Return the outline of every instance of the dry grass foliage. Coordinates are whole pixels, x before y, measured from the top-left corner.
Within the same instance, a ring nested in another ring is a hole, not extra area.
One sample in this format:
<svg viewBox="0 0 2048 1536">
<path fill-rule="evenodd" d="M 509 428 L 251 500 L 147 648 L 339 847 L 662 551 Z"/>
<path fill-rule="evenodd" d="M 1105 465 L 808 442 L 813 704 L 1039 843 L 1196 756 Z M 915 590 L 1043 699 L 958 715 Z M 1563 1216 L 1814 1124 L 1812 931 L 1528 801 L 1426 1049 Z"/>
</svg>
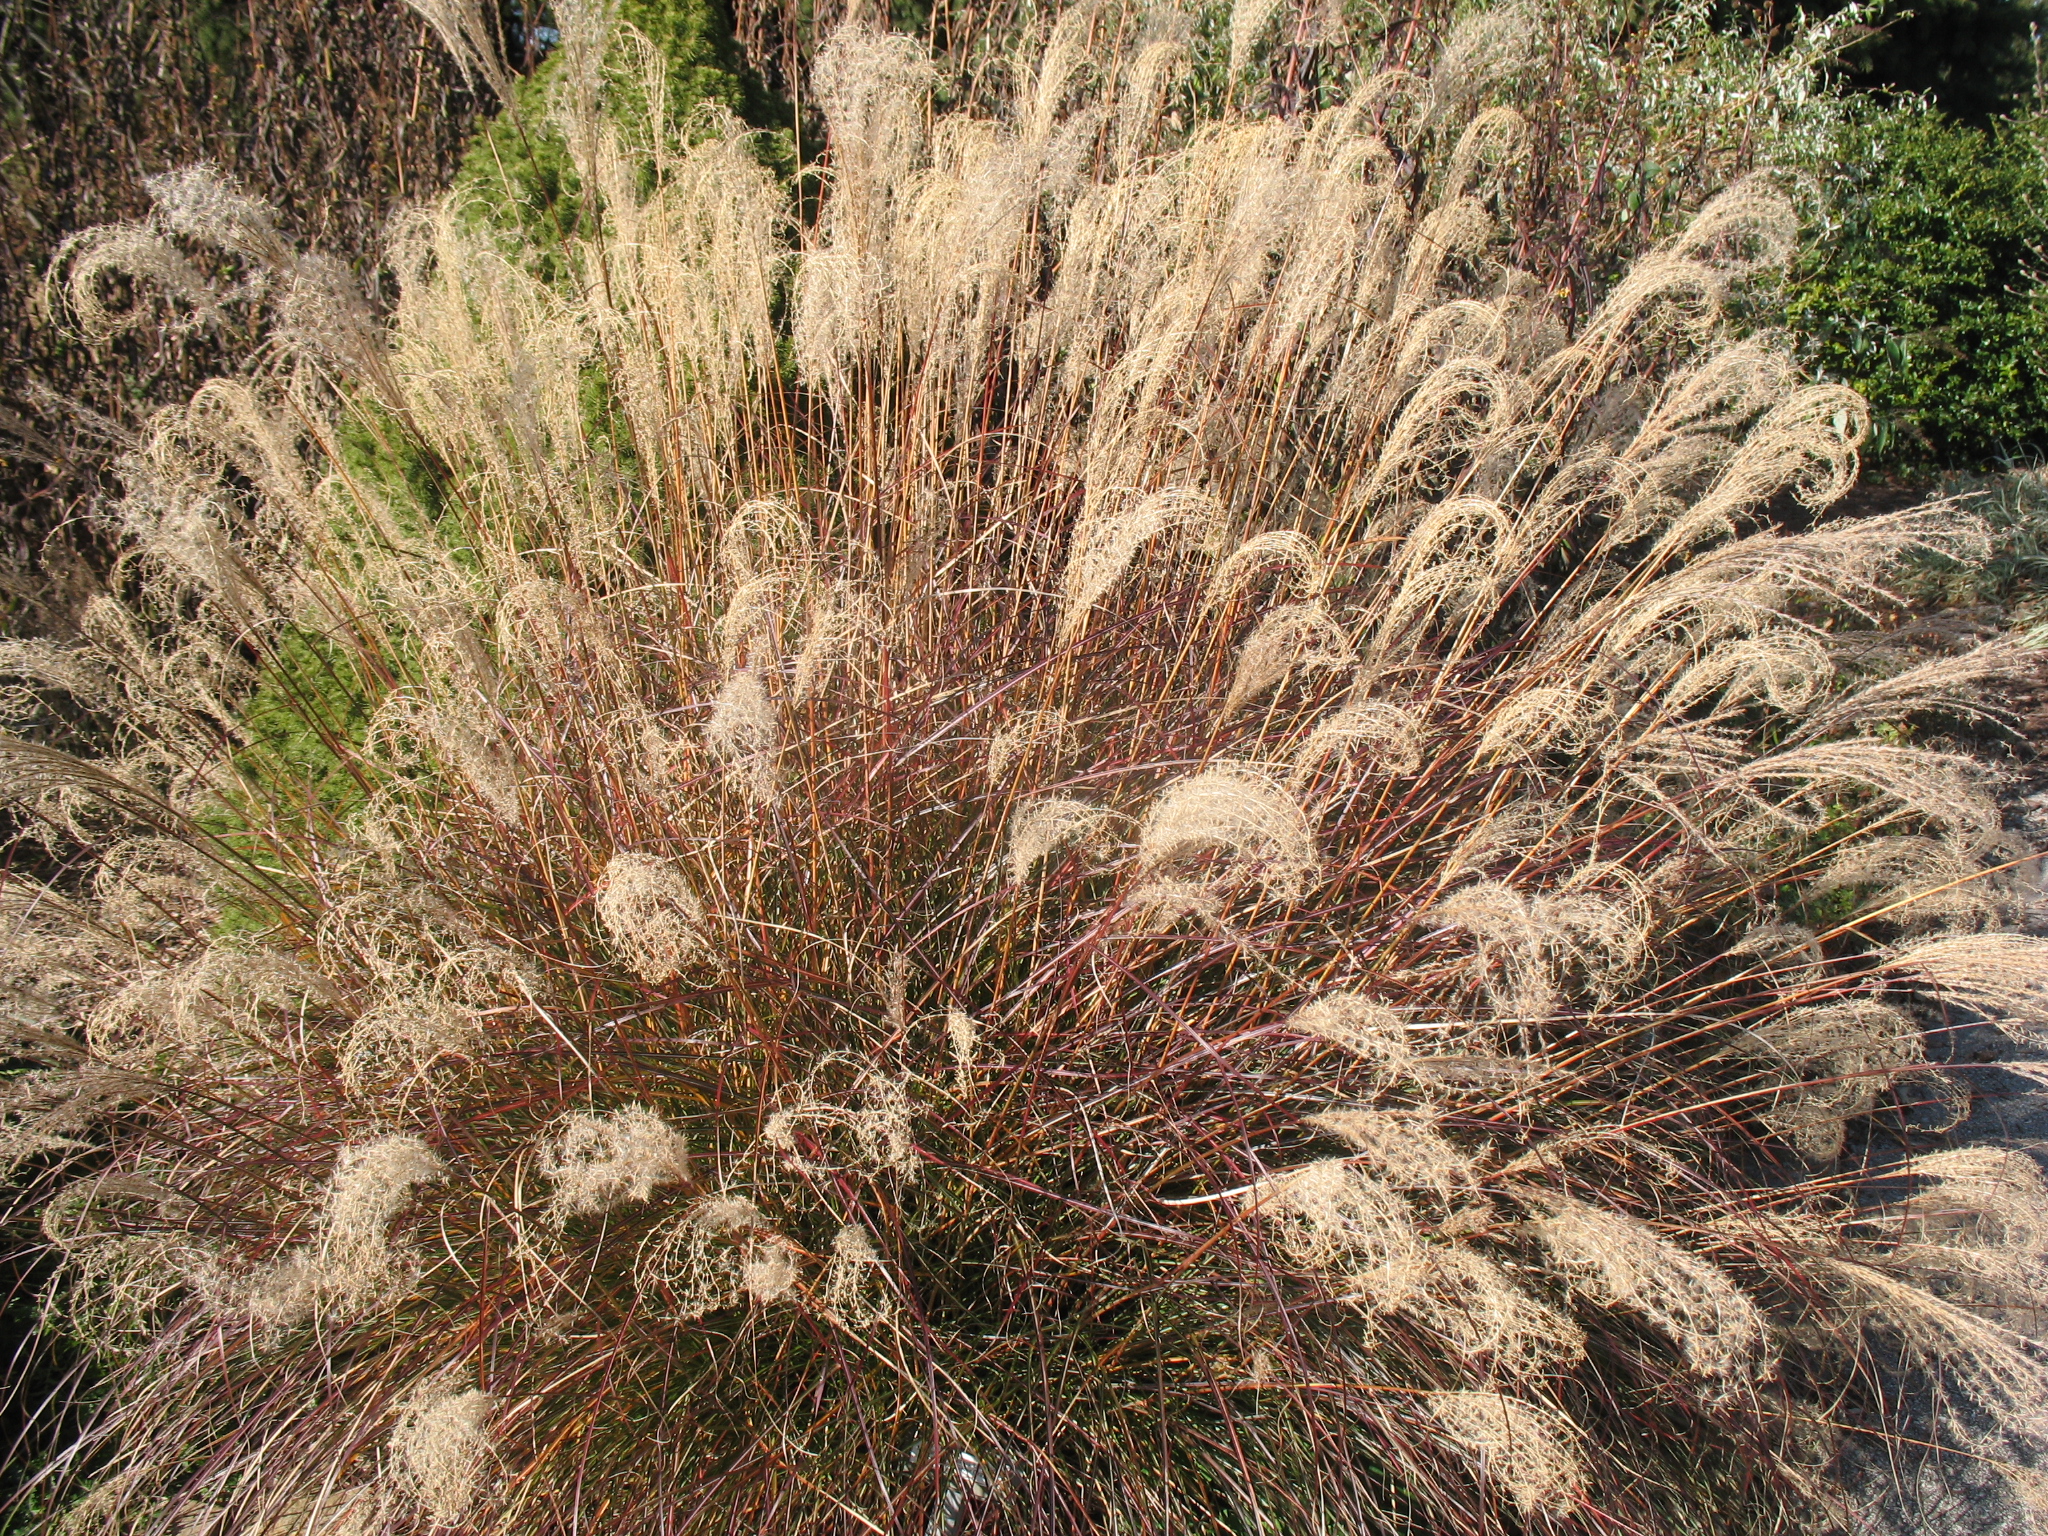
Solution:
<svg viewBox="0 0 2048 1536">
<path fill-rule="evenodd" d="M 918 45 L 852 25 L 818 59 L 831 171 L 815 225 L 801 227 L 731 121 L 631 142 L 601 109 L 651 63 L 594 8 L 564 8 L 566 133 L 603 222 L 551 288 L 440 208 L 398 232 L 402 298 L 376 343 L 279 345 L 265 368 L 165 413 L 125 467 L 136 613 L 103 604 L 83 645 L 9 650 L 17 711 L 64 692 L 114 723 L 97 760 L 0 740 L 10 796 L 94 876 L 73 889 L 7 885 L 8 1029 L 48 1066 L 9 1089 L 6 1138 L 69 1270 L 51 1305 L 102 1345 L 118 1385 L 72 1465 L 103 1480 L 70 1531 L 341 1521 L 363 1531 L 1396 1531 L 1775 1529 L 1800 1520 L 1812 1420 L 1854 1413 L 1864 1322 L 2000 1415 L 1980 1454 L 2023 1463 L 2040 1452 L 2041 1367 L 1972 1301 L 2035 1273 L 2048 1220 L 2037 1176 L 1959 1155 L 1909 1165 L 1881 1221 L 1832 1170 L 1845 1137 L 1923 1063 L 1915 997 L 2041 1021 L 2048 946 L 2010 932 L 1984 768 L 1864 728 L 1977 700 L 2008 653 L 1858 682 L 1839 658 L 1903 554 L 1978 548 L 1982 530 L 1947 504 L 1791 535 L 1763 516 L 1785 494 L 1821 513 L 1853 480 L 1865 411 L 1840 387 L 1804 385 L 1775 340 L 1724 341 L 1723 299 L 1790 254 L 1793 212 L 1767 182 L 1736 184 L 1632 270 L 1571 340 L 1506 256 L 1492 198 L 1525 142 L 1512 115 L 1400 70 L 1327 112 L 1176 126 L 1153 110 L 1183 31 L 1116 52 L 1111 10 L 1069 9 L 995 115 L 934 112 Z M 177 227 L 298 272 L 246 198 L 188 172 Z M 350 412 L 416 468 L 408 489 L 346 467 L 333 433 Z M 1779 892 L 1864 893 L 1852 923 L 1817 934 L 1784 923 Z M 242 704 L 256 684 L 303 727 L 283 746 Z M 134 235 L 79 246 L 186 278 Z"/>
</svg>

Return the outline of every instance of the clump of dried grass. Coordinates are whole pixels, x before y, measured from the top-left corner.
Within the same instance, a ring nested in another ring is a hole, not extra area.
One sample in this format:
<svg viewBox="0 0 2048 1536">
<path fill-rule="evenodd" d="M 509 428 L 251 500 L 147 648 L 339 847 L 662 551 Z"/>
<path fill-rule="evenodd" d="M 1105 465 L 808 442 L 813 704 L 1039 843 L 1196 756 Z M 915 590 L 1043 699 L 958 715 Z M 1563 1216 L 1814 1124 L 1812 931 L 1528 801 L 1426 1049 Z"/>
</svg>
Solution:
<svg viewBox="0 0 2048 1536">
<path fill-rule="evenodd" d="M 604 1211 L 623 1201 L 648 1201 L 656 1188 L 690 1181 L 688 1148 L 682 1137 L 644 1106 L 628 1105 L 602 1116 L 579 1113 L 567 1116 L 556 1139 L 544 1151 L 541 1169 L 554 1186 L 554 1207 L 562 1217 Z"/>
<path fill-rule="evenodd" d="M 1574 1431 L 1553 1412 L 1500 1393 L 1463 1391 L 1432 1393 L 1427 1400 L 1429 1412 L 1456 1443 L 1477 1462 L 1483 1474 L 1529 1518 L 1544 1513 L 1562 1515 L 1582 1493 L 1583 1472 Z"/>
<path fill-rule="evenodd" d="M 643 979 L 656 983 L 672 979 L 687 963 L 706 954 L 703 909 L 680 864 L 651 855 L 622 852 L 613 855 L 600 878 L 594 903 L 607 933 L 623 957 Z"/>
<path fill-rule="evenodd" d="M 1074 10 L 999 109 L 933 112 L 917 44 L 856 23 L 819 60 L 832 176 L 804 229 L 729 121 L 638 139 L 603 103 L 644 88 L 642 49 L 595 8 L 568 11 L 579 84 L 556 103 L 594 213 L 550 287 L 440 209 L 398 233 L 399 307 L 341 396 L 285 365 L 166 417 L 129 467 L 138 620 L 107 613 L 75 653 L 11 652 L 19 707 L 66 689 L 107 719 L 100 759 L 0 740 L 11 799 L 107 878 L 66 893 L 10 884 L 9 1030 L 47 1066 L 7 1102 L 8 1145 L 59 1162 L 101 1137 L 115 1185 L 63 1197 L 49 1223 L 83 1315 L 101 1298 L 137 1351 L 86 1444 L 109 1471 L 91 1520 L 210 1512 L 253 1529 L 331 1488 L 364 1488 L 375 1519 L 515 1532 L 762 1522 L 791 1533 L 973 1520 L 1017 1530 L 1344 1529 L 1587 1530 L 1787 1526 L 1812 1486 L 1779 1421 L 1851 1410 L 1813 1298 L 1846 1297 L 1924 1353 L 1969 1357 L 2022 1439 L 2043 1396 L 2030 1356 L 1955 1298 L 2032 1271 L 2039 1203 L 1961 1164 L 1927 1163 L 1897 1238 L 1878 1242 L 1834 1158 L 1920 1060 L 1899 1007 L 1917 992 L 2028 1021 L 2039 1011 L 2041 943 L 2008 933 L 1991 878 L 1980 765 L 1861 732 L 1881 714 L 1948 709 L 2012 658 L 1857 686 L 1829 645 L 1885 606 L 1885 571 L 1915 548 L 1968 553 L 1981 531 L 1951 505 L 1786 534 L 1766 519 L 1780 492 L 1824 508 L 1853 475 L 1861 407 L 1801 386 L 1777 343 L 1723 341 L 1722 300 L 1787 254 L 1792 210 L 1764 183 L 1736 186 L 1624 279 L 1572 342 L 1546 323 L 1485 196 L 1528 141 L 1467 82 L 1390 72 L 1327 112 L 1186 124 L 1154 109 L 1188 33 L 1166 26 L 1128 58 Z M 1852 926 L 1799 935 L 1770 894 L 1804 885 L 1879 891 Z M 360 412 L 439 498 L 349 470 L 333 422 Z M 258 681 L 327 754 L 311 765 L 250 725 Z M 261 214 L 225 204 L 191 225 L 261 245 Z M 1983 1216 L 1951 1231 L 1927 1202 L 1969 1196 Z"/>
<path fill-rule="evenodd" d="M 459 1391 L 429 1387 L 416 1394 L 406 1405 L 391 1436 L 391 1448 L 400 1484 L 415 1497 L 435 1526 L 460 1524 L 476 1501 L 484 1479 L 491 1442 L 488 1423 L 493 1404 L 489 1394 L 473 1389 Z"/>
</svg>

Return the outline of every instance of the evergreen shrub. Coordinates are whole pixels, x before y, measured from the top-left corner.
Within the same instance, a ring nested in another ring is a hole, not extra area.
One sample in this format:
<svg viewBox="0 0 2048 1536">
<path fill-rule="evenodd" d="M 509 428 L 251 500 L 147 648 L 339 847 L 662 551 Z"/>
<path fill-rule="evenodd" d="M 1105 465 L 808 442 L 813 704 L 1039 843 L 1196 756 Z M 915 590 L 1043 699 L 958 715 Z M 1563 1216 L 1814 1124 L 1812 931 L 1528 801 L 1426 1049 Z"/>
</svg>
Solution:
<svg viewBox="0 0 2048 1536">
<path fill-rule="evenodd" d="M 1828 213 L 1788 292 L 1784 321 L 1803 336 L 1813 368 L 1864 393 L 1874 411 L 1874 455 L 1890 470 L 1979 469 L 2048 447 L 2048 303 L 2038 290 L 2044 249 L 2048 249 L 2048 188 L 2040 123 L 2017 120 L 1975 129 L 1917 105 L 1880 113 L 1844 129 L 1824 192 Z"/>
</svg>

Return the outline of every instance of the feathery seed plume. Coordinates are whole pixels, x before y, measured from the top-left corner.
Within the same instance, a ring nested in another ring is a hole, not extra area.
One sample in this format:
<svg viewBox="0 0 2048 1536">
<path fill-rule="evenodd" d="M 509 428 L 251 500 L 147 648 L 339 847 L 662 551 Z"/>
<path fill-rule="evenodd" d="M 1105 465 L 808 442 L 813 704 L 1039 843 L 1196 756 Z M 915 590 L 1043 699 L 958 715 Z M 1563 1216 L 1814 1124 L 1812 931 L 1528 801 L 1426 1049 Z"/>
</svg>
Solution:
<svg viewBox="0 0 2048 1536">
<path fill-rule="evenodd" d="M 1011 884 L 1022 884 L 1040 864 L 1062 848 L 1087 845 L 1099 832 L 1109 816 L 1106 810 L 1074 797 L 1052 796 L 1031 800 L 1016 814 L 1010 835 L 1008 866 Z"/>
<path fill-rule="evenodd" d="M 1299 1009 L 1287 1019 L 1288 1027 L 1329 1041 L 1358 1056 L 1381 1065 L 1390 1075 L 1398 1076 L 1405 1070 L 1414 1055 L 1403 1019 L 1391 1009 L 1366 997 L 1336 991 L 1323 996 Z"/>
<path fill-rule="evenodd" d="M 436 1525 L 451 1525 L 463 1520 L 470 1512 L 482 1488 L 493 1443 L 489 1422 L 494 1403 L 489 1394 L 473 1389 L 458 1391 L 427 1387 L 409 1401 L 392 1436 L 392 1450 L 402 1481 Z"/>
<path fill-rule="evenodd" d="M 577 1112 L 566 1117 L 555 1137 L 544 1147 L 540 1167 L 555 1187 L 553 1205 L 558 1217 L 602 1212 L 623 1201 L 647 1201 L 657 1187 L 690 1181 L 690 1163 L 686 1141 L 653 1112 L 642 1105 L 627 1105 L 601 1116 Z"/>
<path fill-rule="evenodd" d="M 1252 700 L 1286 681 L 1296 670 L 1341 670 L 1354 665 L 1358 658 L 1350 639 L 1321 604 L 1291 604 L 1271 611 L 1262 618 L 1240 652 L 1237 667 L 1221 711 L 1226 720 Z"/>
<path fill-rule="evenodd" d="M 864 1229 L 849 1225 L 841 1227 L 832 1239 L 831 1256 L 822 1285 L 822 1305 L 826 1315 L 848 1329 L 864 1329 L 891 1316 L 894 1300 L 882 1271 L 882 1259 Z"/>
<path fill-rule="evenodd" d="M 613 854 L 601 877 L 595 904 L 608 937 L 642 978 L 656 982 L 670 980 L 687 964 L 706 953 L 703 908 L 676 861 L 624 851 Z"/>
<path fill-rule="evenodd" d="M 1485 1477 L 1512 1500 L 1526 1519 L 1543 1513 L 1563 1514 L 1580 1495 L 1583 1475 L 1575 1428 L 1559 1412 L 1496 1392 L 1456 1391 L 1430 1393 L 1426 1402 L 1430 1413 Z"/>
<path fill-rule="evenodd" d="M 1259 771 L 1243 764 L 1219 764 L 1172 784 L 1156 798 L 1139 832 L 1138 867 L 1150 875 L 1201 860 L 1206 855 L 1222 855 L 1213 872 L 1220 879 L 1249 878 L 1281 899 L 1295 899 L 1305 891 L 1317 868 L 1314 836 L 1303 810 L 1287 791 Z"/>
<path fill-rule="evenodd" d="M 1553 1197 L 1539 1202 L 1544 1212 L 1533 1225 L 1566 1276 L 1606 1304 L 1636 1309 L 1681 1347 L 1689 1367 L 1707 1376 L 1724 1378 L 1759 1364 L 1766 1342 L 1765 1320 L 1760 1308 L 1715 1266 L 1629 1218 L 1567 1198 Z"/>
</svg>

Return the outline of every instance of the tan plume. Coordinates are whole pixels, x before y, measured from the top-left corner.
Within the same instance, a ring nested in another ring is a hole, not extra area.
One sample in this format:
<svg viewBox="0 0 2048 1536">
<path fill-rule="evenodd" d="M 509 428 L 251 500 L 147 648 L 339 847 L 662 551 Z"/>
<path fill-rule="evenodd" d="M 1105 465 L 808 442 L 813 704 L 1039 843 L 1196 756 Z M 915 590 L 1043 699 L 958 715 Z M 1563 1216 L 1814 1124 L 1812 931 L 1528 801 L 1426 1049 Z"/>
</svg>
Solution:
<svg viewBox="0 0 2048 1536">
<path fill-rule="evenodd" d="M 1304 534 L 1292 529 L 1264 531 L 1243 542 L 1219 564 L 1206 590 L 1205 605 L 1212 607 L 1228 604 L 1262 578 L 1278 575 L 1295 602 L 1312 603 L 1321 598 L 1329 576 L 1319 548 Z"/>
<path fill-rule="evenodd" d="M 1214 537 L 1220 515 L 1214 501 L 1199 492 L 1176 488 L 1156 492 L 1111 511 L 1093 513 L 1082 520 L 1074 533 L 1063 578 L 1060 634 L 1063 640 L 1074 639 L 1085 629 L 1090 613 L 1126 572 L 1134 556 L 1149 542 L 1171 533 L 1202 548 Z M 1113 505 L 1126 498 L 1111 498 Z"/>
<path fill-rule="evenodd" d="M 434 1523 L 450 1526 L 467 1517 L 485 1485 L 493 1443 L 490 1422 L 494 1399 L 481 1390 L 429 1385 L 410 1398 L 391 1437 L 391 1449 L 404 1487 L 414 1496 Z"/>
<path fill-rule="evenodd" d="M 1300 896 L 1316 873 L 1315 837 L 1300 803 L 1268 776 L 1244 765 L 1220 764 L 1169 786 L 1156 798 L 1140 830 L 1137 848 L 1139 870 L 1152 875 L 1214 857 L 1213 876 L 1222 879 L 1250 878 L 1271 894 L 1288 900 Z"/>
<path fill-rule="evenodd" d="M 1403 1019 L 1391 1009 L 1371 999 L 1351 993 L 1335 992 L 1322 996 L 1293 1013 L 1286 1021 L 1287 1027 L 1331 1042 L 1397 1077 L 1405 1071 L 1414 1054 Z"/>
<path fill-rule="evenodd" d="M 1555 1263 L 1574 1286 L 1605 1305 L 1637 1310 L 1677 1344 L 1690 1368 L 1706 1376 L 1725 1378 L 1760 1366 L 1768 1335 L 1761 1309 L 1718 1266 L 1668 1240 L 1643 1223 L 1580 1201 L 1552 1196 L 1539 1202 L 1543 1213 L 1533 1224 Z"/>
<path fill-rule="evenodd" d="M 1427 1394 L 1428 1411 L 1456 1445 L 1494 1486 L 1508 1496 L 1525 1517 L 1566 1513 L 1581 1497 L 1583 1474 L 1577 1430 L 1561 1412 L 1493 1391 L 1440 1391 Z"/>
<path fill-rule="evenodd" d="M 2048 1038 L 2048 939 L 2019 934 L 1994 932 L 1940 937 L 1896 951 L 1884 963 L 1885 970 L 1918 978 L 1940 997 L 1986 1013 L 2005 1028 L 2028 1039 Z"/>
<path fill-rule="evenodd" d="M 1012 819 L 1009 832 L 1008 872 L 1012 884 L 1022 884 L 1040 864 L 1062 849 L 1087 845 L 1100 834 L 1109 813 L 1103 808 L 1073 797 L 1055 796 L 1035 799 L 1025 804 Z"/>
<path fill-rule="evenodd" d="M 626 1201 L 645 1202 L 657 1187 L 690 1182 L 691 1166 L 685 1139 L 644 1105 L 627 1105 L 601 1116 L 578 1112 L 566 1117 L 543 1149 L 539 1166 L 554 1185 L 553 1206 L 558 1217 L 598 1213 Z"/>
<path fill-rule="evenodd" d="M 1297 671 L 1343 670 L 1354 666 L 1359 658 L 1350 640 L 1330 612 L 1319 603 L 1290 604 L 1266 613 L 1242 648 L 1222 710 L 1226 720 L 1256 697 L 1286 682 Z"/>
<path fill-rule="evenodd" d="M 1408 710 L 1391 702 L 1368 699 L 1351 703 L 1316 725 L 1296 753 L 1291 781 L 1297 789 L 1318 774 L 1334 758 L 1344 768 L 1363 767 L 1368 771 L 1399 776 L 1416 772 L 1422 766 L 1423 730 Z"/>
<path fill-rule="evenodd" d="M 650 981 L 667 981 L 686 965 L 709 957 L 705 912 L 682 865 L 675 860 L 621 850 L 610 858 L 597 884 L 596 907 L 609 939 L 638 975 Z"/>
</svg>

